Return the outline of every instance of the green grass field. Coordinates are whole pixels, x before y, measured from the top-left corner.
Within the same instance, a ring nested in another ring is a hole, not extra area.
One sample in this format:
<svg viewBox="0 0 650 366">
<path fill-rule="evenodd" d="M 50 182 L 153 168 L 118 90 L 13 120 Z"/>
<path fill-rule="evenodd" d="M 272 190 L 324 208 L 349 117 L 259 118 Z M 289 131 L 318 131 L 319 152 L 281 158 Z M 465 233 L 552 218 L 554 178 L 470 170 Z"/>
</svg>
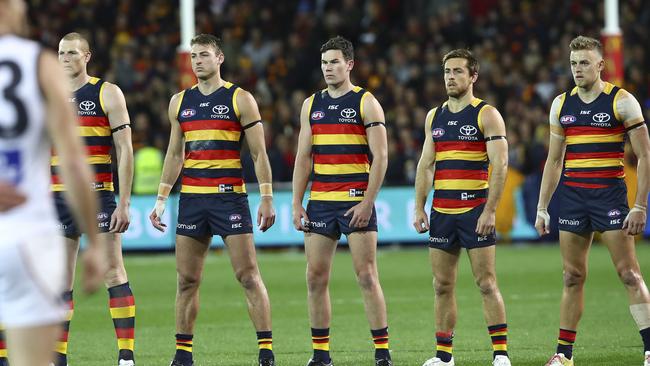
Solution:
<svg viewBox="0 0 650 366">
<path fill-rule="evenodd" d="M 557 337 L 562 275 L 558 246 L 503 246 L 498 249 L 497 264 L 500 286 L 506 305 L 509 329 L 509 350 L 514 366 L 543 365 L 554 351 Z M 433 355 L 434 345 L 432 276 L 425 247 L 406 249 L 385 248 L 379 252 L 380 275 L 388 306 L 392 355 L 395 365 L 418 366 Z M 642 345 L 637 329 L 629 313 L 626 294 L 615 273 L 606 249 L 597 244 L 591 251 L 585 310 L 575 348 L 576 365 L 642 365 Z M 201 293 L 201 307 L 194 338 L 195 365 L 255 365 L 257 350 L 254 330 L 248 318 L 243 292 L 234 278 L 226 252 L 209 255 Z M 137 304 L 136 339 L 136 360 L 140 366 L 168 365 L 174 351 L 174 320 L 175 272 L 173 255 L 127 255 L 126 263 Z M 302 252 L 263 252 L 259 254 L 260 266 L 271 297 L 273 316 L 274 349 L 278 365 L 304 365 L 311 354 L 311 346 L 306 301 L 305 264 Z M 331 285 L 333 320 L 331 327 L 331 351 L 336 365 L 373 365 L 373 349 L 359 291 L 355 281 L 349 253 L 342 249 L 336 256 Z M 115 364 L 116 346 L 105 293 L 83 298 L 78 291 L 70 336 L 69 365 L 102 366 Z M 473 281 L 466 255 L 462 256 L 457 294 L 459 314 L 453 349 L 457 365 L 491 365 L 491 347 L 483 317 L 480 296 Z M 650 244 L 638 245 L 638 256 L 647 278 L 650 278 Z"/>
</svg>

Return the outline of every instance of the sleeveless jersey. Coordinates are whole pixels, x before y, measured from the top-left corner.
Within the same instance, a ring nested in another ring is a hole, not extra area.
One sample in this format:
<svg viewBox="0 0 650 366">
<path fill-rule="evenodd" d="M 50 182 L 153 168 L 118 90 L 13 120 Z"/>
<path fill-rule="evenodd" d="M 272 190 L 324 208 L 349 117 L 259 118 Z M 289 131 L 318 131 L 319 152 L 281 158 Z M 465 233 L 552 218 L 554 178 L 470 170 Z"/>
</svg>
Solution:
<svg viewBox="0 0 650 366">
<path fill-rule="evenodd" d="M 481 117 L 482 111 L 489 105 L 480 99 L 475 99 L 461 111 L 454 113 L 449 110 L 446 103 L 437 109 L 428 122 L 432 132 L 435 155 L 435 166 L 433 208 L 439 212 L 449 214 L 459 214 L 464 213 L 486 202 L 488 187 L 488 168 L 489 164 Z"/>
<path fill-rule="evenodd" d="M 227 81 L 224 86 L 208 95 L 203 95 L 196 86 L 185 90 L 181 93 L 177 116 L 179 122 L 185 138 L 185 159 L 183 167 L 181 193 L 188 194 L 245 194 L 246 190 L 242 172 L 242 166 L 240 157 L 241 141 L 243 134 L 236 98 L 241 88 Z"/>
<path fill-rule="evenodd" d="M 49 188 L 49 180 L 48 163 L 50 155 L 50 143 L 46 132 L 44 102 L 38 79 L 39 70 L 38 66 L 41 47 L 35 42 L 11 35 L 0 36 L 0 181 L 15 187 L 28 198 L 22 205 L 5 212 L 0 212 L 0 246 L 31 233 L 38 228 L 56 229 L 57 220 Z"/>
<path fill-rule="evenodd" d="M 71 101 L 77 110 L 78 120 L 78 133 L 83 139 L 86 147 L 87 161 L 94 171 L 93 188 L 97 191 L 114 191 L 111 161 L 111 150 L 113 143 L 111 130 L 108 118 L 104 110 L 102 92 L 105 82 L 93 76 L 87 83 L 76 91 Z M 59 174 L 59 158 L 55 150 L 53 151 L 51 161 L 52 191 L 64 191 L 65 189 Z"/>
<path fill-rule="evenodd" d="M 603 188 L 608 187 L 618 182 L 625 177 L 623 160 L 624 158 L 625 128 L 621 119 L 616 110 L 616 103 L 620 88 L 610 83 L 606 83 L 604 90 L 592 103 L 585 103 L 579 98 L 577 86 L 569 93 L 561 94 L 561 104 L 558 115 L 558 120 L 564 131 L 566 138 L 566 152 L 564 162 L 564 185 L 585 188 Z"/>
<path fill-rule="evenodd" d="M 370 94 L 361 87 L 354 87 L 351 91 L 340 97 L 334 99 L 324 90 L 316 93 L 310 97 L 309 117 L 312 135 L 313 178 L 310 195 L 310 200 L 323 201 L 362 201 L 368 185 L 370 163 L 368 142 L 364 125 L 363 99 Z"/>
</svg>

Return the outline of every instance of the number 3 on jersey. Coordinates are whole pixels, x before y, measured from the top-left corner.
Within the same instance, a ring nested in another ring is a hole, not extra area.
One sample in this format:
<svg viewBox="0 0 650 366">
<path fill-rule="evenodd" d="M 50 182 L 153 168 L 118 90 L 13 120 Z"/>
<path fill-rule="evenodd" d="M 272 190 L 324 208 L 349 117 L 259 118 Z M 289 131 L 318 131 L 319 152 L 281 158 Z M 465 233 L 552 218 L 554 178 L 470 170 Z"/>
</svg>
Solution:
<svg viewBox="0 0 650 366">
<path fill-rule="evenodd" d="M 27 129 L 27 112 L 24 102 L 17 96 L 17 89 L 22 79 L 21 69 L 14 61 L 0 61 L 0 110 L 4 111 L 0 115 L 0 140 L 16 138 L 23 134 Z M 19 150 L 0 150 L 0 180 L 12 184 L 18 184 L 22 178 L 21 169 L 21 158 Z"/>
</svg>

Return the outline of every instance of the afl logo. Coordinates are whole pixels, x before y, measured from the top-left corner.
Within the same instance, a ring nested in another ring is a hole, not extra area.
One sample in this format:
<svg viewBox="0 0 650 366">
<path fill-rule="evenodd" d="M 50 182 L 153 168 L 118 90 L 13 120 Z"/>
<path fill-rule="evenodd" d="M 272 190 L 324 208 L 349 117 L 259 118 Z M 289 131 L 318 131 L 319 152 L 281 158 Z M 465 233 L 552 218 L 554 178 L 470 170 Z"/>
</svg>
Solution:
<svg viewBox="0 0 650 366">
<path fill-rule="evenodd" d="M 228 107 L 224 105 L 217 105 L 213 107 L 212 111 L 213 113 L 221 115 L 226 114 L 229 112 L 229 107 Z"/>
<path fill-rule="evenodd" d="M 241 221 L 242 217 L 240 214 L 231 214 L 229 218 L 231 222 Z"/>
<path fill-rule="evenodd" d="M 621 211 L 617 209 L 613 209 L 609 211 L 607 215 L 609 216 L 607 217 L 614 217 L 619 216 L 621 215 Z"/>
<path fill-rule="evenodd" d="M 314 120 L 319 120 L 323 118 L 324 118 L 325 115 L 323 111 L 316 111 L 312 113 L 311 118 Z"/>
<path fill-rule="evenodd" d="M 460 133 L 466 136 L 472 136 L 476 134 L 477 132 L 477 128 L 473 126 L 469 125 L 465 125 L 460 128 Z"/>
<path fill-rule="evenodd" d="M 599 123 L 603 123 L 609 121 L 611 117 L 610 116 L 608 113 L 601 112 L 596 114 L 592 116 L 593 121 Z"/>
<path fill-rule="evenodd" d="M 85 100 L 79 103 L 79 109 L 83 111 L 90 111 L 95 109 L 96 105 L 94 102 Z"/>
<path fill-rule="evenodd" d="M 196 115 L 196 111 L 193 109 L 186 109 L 181 112 L 180 116 L 184 118 L 188 118 L 193 116 Z"/>
<path fill-rule="evenodd" d="M 347 119 L 353 118 L 356 116 L 357 112 L 352 108 L 346 108 L 341 111 L 341 116 L 344 118 L 349 118 Z"/>
<path fill-rule="evenodd" d="M 576 117 L 571 115 L 565 115 L 560 118 L 560 123 L 563 124 L 570 124 L 576 121 Z"/>
<path fill-rule="evenodd" d="M 437 128 L 432 131 L 432 137 L 435 138 L 439 138 L 445 134 L 445 130 L 441 128 Z"/>
</svg>

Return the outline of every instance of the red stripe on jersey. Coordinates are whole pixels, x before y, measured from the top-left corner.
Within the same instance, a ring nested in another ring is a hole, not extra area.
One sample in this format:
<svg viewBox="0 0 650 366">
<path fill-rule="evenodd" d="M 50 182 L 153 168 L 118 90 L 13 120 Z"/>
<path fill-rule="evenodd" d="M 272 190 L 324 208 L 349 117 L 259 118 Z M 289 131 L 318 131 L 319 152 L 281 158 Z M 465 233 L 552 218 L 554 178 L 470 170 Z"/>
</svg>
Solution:
<svg viewBox="0 0 650 366">
<path fill-rule="evenodd" d="M 618 158 L 622 159 L 624 156 L 624 152 L 597 152 L 577 153 L 567 152 L 565 160 L 584 159 L 610 158 Z"/>
<path fill-rule="evenodd" d="M 488 172 L 481 170 L 458 170 L 446 169 L 444 170 L 435 170 L 435 179 L 460 179 L 483 180 L 488 180 Z"/>
<path fill-rule="evenodd" d="M 623 126 L 619 126 L 611 128 L 592 127 L 577 126 L 573 127 L 567 127 L 565 130 L 565 135 L 568 136 L 593 135 L 608 135 L 612 134 L 623 133 L 625 129 Z"/>
<path fill-rule="evenodd" d="M 315 164 L 360 164 L 369 163 L 368 155 L 364 154 L 314 154 L 313 159 Z"/>
<path fill-rule="evenodd" d="M 109 155 L 111 150 L 111 146 L 109 145 L 95 145 L 91 146 L 86 146 L 86 151 L 88 155 Z"/>
<path fill-rule="evenodd" d="M 194 151 L 190 151 L 186 153 L 185 159 L 202 160 L 213 160 L 236 159 L 240 159 L 240 150 L 196 150 Z"/>
<path fill-rule="evenodd" d="M 433 207 L 446 208 L 467 208 L 474 207 L 486 202 L 486 198 L 482 198 L 470 200 L 447 199 L 441 198 L 434 198 L 433 203 Z"/>
<path fill-rule="evenodd" d="M 63 342 L 68 342 L 69 334 L 69 332 L 67 331 L 63 331 L 59 334 L 59 338 L 58 341 Z M 4 348 L 6 347 L 1 347 Z"/>
<path fill-rule="evenodd" d="M 592 189 L 601 188 L 607 188 L 608 186 L 609 185 L 601 184 L 582 183 L 567 181 L 564 182 L 565 185 L 570 186 L 582 188 L 588 188 Z"/>
<path fill-rule="evenodd" d="M 347 191 L 351 189 L 366 189 L 368 184 L 367 182 L 340 182 L 342 183 L 334 182 L 325 182 L 313 181 L 312 184 L 311 190 L 317 192 Z"/>
<path fill-rule="evenodd" d="M 467 142 L 469 141 L 439 141 L 435 143 L 435 151 L 438 152 L 455 150 L 472 151 L 474 152 L 479 151 L 486 151 L 486 143 L 483 141 Z"/>
<path fill-rule="evenodd" d="M 244 184 L 243 180 L 242 178 L 234 177 L 208 178 L 200 178 L 184 176 L 182 179 L 182 184 L 190 186 L 199 186 L 210 187 L 217 186 L 220 184 L 229 184 L 235 186 L 240 186 Z"/>
<path fill-rule="evenodd" d="M 133 296 L 125 296 L 127 297 L 111 298 L 109 301 L 109 307 L 112 308 L 124 307 L 131 306 L 135 304 Z"/>
<path fill-rule="evenodd" d="M 241 125 L 238 121 L 220 120 L 197 120 L 195 121 L 188 121 L 180 123 L 183 132 L 199 130 L 214 130 L 237 131 L 241 131 Z"/>
<path fill-rule="evenodd" d="M 117 328 L 115 329 L 117 338 L 124 339 L 133 339 L 134 337 L 134 328 Z"/>
<path fill-rule="evenodd" d="M 342 123 L 344 124 L 316 124 L 312 125 L 312 134 L 346 134 L 365 135 L 365 129 L 363 126 L 356 124 Z"/>
<path fill-rule="evenodd" d="M 575 178 L 622 178 L 625 174 L 622 166 L 620 169 L 614 170 L 607 170 L 585 171 L 566 171 L 564 175 L 568 177 Z"/>
<path fill-rule="evenodd" d="M 96 173 L 95 176 L 95 182 L 112 182 L 112 173 Z"/>
<path fill-rule="evenodd" d="M 94 116 L 78 116 L 79 126 L 90 127 L 110 127 L 110 124 L 108 118 L 104 116 L 100 117 Z"/>
</svg>

